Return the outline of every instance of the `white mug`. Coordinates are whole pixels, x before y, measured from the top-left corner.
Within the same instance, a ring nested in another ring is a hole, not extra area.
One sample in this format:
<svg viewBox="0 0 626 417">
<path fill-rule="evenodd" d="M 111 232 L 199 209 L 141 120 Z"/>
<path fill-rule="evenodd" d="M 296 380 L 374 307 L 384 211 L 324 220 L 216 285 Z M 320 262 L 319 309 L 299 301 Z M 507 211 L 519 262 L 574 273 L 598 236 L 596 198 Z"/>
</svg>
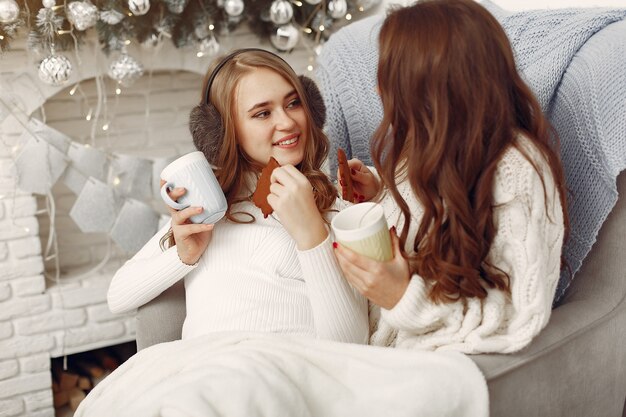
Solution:
<svg viewBox="0 0 626 417">
<path fill-rule="evenodd" d="M 385 216 L 383 207 L 379 204 L 372 202 L 364 202 L 348 207 L 337 214 L 331 221 L 331 227 L 335 237 L 338 242 L 358 253 L 379 261 L 390 261 L 393 257 L 393 252 L 390 234 Z"/>
<path fill-rule="evenodd" d="M 227 201 L 210 165 L 202 152 L 196 151 L 184 155 L 172 162 L 161 171 L 161 179 L 167 182 L 161 187 L 160 194 L 165 203 L 176 210 L 181 210 L 191 206 L 198 206 L 203 208 L 202 212 L 189 218 L 194 223 L 214 224 L 223 217 L 227 209 Z M 185 194 L 176 201 L 172 200 L 168 193 L 170 189 L 181 187 L 186 189 Z"/>
</svg>

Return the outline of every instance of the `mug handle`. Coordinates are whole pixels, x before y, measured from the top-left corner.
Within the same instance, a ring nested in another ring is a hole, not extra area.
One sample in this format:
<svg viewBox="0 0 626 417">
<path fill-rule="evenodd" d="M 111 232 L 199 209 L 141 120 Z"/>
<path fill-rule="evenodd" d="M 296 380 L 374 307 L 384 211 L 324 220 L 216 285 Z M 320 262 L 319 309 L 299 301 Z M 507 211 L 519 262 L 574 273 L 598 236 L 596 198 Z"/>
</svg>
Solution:
<svg viewBox="0 0 626 417">
<path fill-rule="evenodd" d="M 161 187 L 160 192 L 162 198 L 165 203 L 172 208 L 178 210 L 182 210 L 190 206 L 189 204 L 185 205 L 175 201 L 169 196 L 168 191 L 173 188 L 174 184 L 170 182 L 167 182 Z"/>
</svg>

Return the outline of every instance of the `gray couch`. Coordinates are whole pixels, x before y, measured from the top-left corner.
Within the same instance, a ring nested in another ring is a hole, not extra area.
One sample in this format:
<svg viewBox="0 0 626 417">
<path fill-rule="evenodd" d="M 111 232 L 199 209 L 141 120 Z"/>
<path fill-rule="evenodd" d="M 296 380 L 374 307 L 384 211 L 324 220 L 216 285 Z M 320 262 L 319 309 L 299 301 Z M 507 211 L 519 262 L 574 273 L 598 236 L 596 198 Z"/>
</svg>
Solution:
<svg viewBox="0 0 626 417">
<path fill-rule="evenodd" d="M 487 379 L 490 396 L 490 408 L 492 417 L 536 416 L 591 417 L 626 417 L 626 184 L 626 173 L 622 173 L 617 181 L 621 198 L 603 226 L 595 245 L 560 306 L 554 310 L 548 325 L 529 347 L 518 353 L 506 355 L 477 355 L 473 357 Z M 140 309 L 137 316 L 137 345 L 139 350 L 157 343 L 180 339 L 185 312 L 183 284 L 180 282 Z"/>
<path fill-rule="evenodd" d="M 583 263 L 565 297 L 555 309 L 547 326 L 529 346 L 520 352 L 506 355 L 477 355 L 472 357 L 483 372 L 488 382 L 491 415 L 495 417 L 531 416 L 604 417 L 626 417 L 626 173 L 621 173 L 617 180 L 620 198 L 601 229 L 596 242 Z M 178 339 L 181 335 L 181 327 L 185 313 L 183 283 L 178 283 L 139 310 L 137 317 L 137 340 L 138 350 L 153 344 Z M 553 119 L 559 115 L 551 114 Z"/>
</svg>

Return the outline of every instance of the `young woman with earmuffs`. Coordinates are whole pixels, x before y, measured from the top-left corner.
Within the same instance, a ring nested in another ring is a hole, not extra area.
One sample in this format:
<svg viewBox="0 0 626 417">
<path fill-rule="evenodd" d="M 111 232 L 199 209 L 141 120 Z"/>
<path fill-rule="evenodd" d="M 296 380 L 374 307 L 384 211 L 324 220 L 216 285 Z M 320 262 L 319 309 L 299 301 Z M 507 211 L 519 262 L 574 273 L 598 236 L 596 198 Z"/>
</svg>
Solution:
<svg viewBox="0 0 626 417">
<path fill-rule="evenodd" d="M 190 128 L 195 146 L 202 151 L 212 166 L 228 202 L 227 214 L 214 225 L 191 224 L 189 218 L 201 208 L 191 207 L 178 211 L 170 209 L 171 221 L 148 242 L 137 254 L 119 269 L 112 280 L 108 294 L 109 309 L 116 313 L 132 310 L 148 302 L 181 279 L 185 280 L 187 314 L 182 333 L 183 340 L 215 332 L 245 331 L 293 334 L 354 343 L 366 343 L 368 338 L 367 302 L 344 279 L 334 254 L 328 224 L 339 203 L 336 190 L 321 168 L 328 154 L 329 142 L 322 130 L 325 117 L 325 108 L 320 94 L 312 80 L 297 76 L 289 65 L 275 54 L 260 49 L 242 49 L 217 60 L 204 79 L 202 102 L 191 111 Z M 274 213 L 266 218 L 251 200 L 259 175 L 272 156 L 282 165 L 273 171 L 268 201 Z M 184 195 L 185 189 L 172 189 L 170 195 L 174 200 Z M 162 243 L 165 235 L 171 238 L 167 249 Z"/>
</svg>

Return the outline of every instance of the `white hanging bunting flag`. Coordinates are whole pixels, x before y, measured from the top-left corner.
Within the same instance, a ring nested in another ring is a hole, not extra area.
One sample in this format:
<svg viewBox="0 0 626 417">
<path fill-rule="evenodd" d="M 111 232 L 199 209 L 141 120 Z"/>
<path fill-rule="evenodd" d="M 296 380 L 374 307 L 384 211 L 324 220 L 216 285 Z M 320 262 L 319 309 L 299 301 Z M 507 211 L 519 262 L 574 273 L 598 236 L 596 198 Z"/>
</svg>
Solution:
<svg viewBox="0 0 626 417">
<path fill-rule="evenodd" d="M 111 163 L 111 173 L 109 183 L 113 185 L 115 190 L 118 195 L 131 197 L 141 199 L 150 199 L 152 196 L 151 182 L 152 178 L 152 161 L 128 155 L 115 155 Z"/>
<path fill-rule="evenodd" d="M 81 192 L 87 181 L 88 177 L 83 174 L 75 168 L 70 164 L 67 168 L 61 180 L 73 193 L 77 195 Z"/>
<path fill-rule="evenodd" d="M 68 136 L 50 127 L 39 120 L 33 118 L 29 121 L 28 128 L 32 133 L 40 139 L 44 140 L 66 155 L 72 141 Z"/>
<path fill-rule="evenodd" d="M 112 189 L 106 184 L 90 176 L 86 182 L 70 212 L 70 216 L 83 233 L 97 232 L 109 232 L 113 226 L 116 218 L 116 206 L 115 195 Z"/>
<path fill-rule="evenodd" d="M 135 253 L 157 232 L 158 228 L 159 216 L 149 205 L 134 199 L 127 199 L 124 204 L 115 222 L 110 234 L 113 241 L 123 250 L 128 253 Z"/>
<path fill-rule="evenodd" d="M 106 154 L 99 150 L 89 146 L 77 144 L 72 142 L 68 151 L 68 155 L 72 161 L 74 167 L 87 177 L 92 177 L 101 181 L 106 181 L 107 158 Z"/>
<path fill-rule="evenodd" d="M 66 168 L 68 164 L 67 157 L 56 148 L 50 145 L 45 141 L 30 135 L 30 138 L 22 148 L 15 161 L 19 188 L 25 191 L 43 195 L 47 194 Z"/>
</svg>

